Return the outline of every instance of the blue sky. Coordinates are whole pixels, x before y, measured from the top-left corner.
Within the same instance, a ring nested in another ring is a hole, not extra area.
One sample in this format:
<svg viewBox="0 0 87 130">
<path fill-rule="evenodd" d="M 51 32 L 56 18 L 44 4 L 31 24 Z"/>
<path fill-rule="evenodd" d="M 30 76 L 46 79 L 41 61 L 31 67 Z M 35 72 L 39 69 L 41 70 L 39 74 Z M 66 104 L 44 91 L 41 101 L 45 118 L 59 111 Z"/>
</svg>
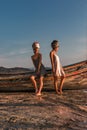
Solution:
<svg viewBox="0 0 87 130">
<path fill-rule="evenodd" d="M 29 68 L 34 66 L 33 65 L 31 59 L 31 55 L 33 54 L 32 49 L 32 44 L 35 40 L 40 42 L 41 49 L 40 50 L 43 55 L 43 62 L 45 66 L 50 66 L 49 52 L 51 51 L 50 43 L 55 39 L 59 40 L 60 44 L 59 52 L 58 52 L 62 65 L 66 65 L 81 61 L 87 59 L 87 0 L 0 0 L 0 66 L 9 67 L 25 67 Z"/>
</svg>

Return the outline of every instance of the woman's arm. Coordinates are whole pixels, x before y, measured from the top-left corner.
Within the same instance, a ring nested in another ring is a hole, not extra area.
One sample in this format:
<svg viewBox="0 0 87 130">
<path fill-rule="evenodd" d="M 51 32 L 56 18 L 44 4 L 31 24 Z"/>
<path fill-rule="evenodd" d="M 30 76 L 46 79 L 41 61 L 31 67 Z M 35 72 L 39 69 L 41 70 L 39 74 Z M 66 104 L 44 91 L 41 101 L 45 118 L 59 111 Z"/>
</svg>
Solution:
<svg viewBox="0 0 87 130">
<path fill-rule="evenodd" d="M 64 76 L 65 78 L 65 73 L 63 68 L 61 64 L 60 63 L 62 73 Z"/>
<path fill-rule="evenodd" d="M 36 70 L 35 62 L 34 64 L 33 56 L 31 56 L 32 61 L 35 68 Z"/>
<path fill-rule="evenodd" d="M 54 75 L 55 70 L 54 65 L 54 57 L 52 52 L 50 52 L 50 58 L 52 67 L 52 71 Z"/>
<path fill-rule="evenodd" d="M 37 70 L 38 68 L 37 72 L 38 71 L 39 73 L 41 65 L 42 61 L 42 54 L 39 53 L 39 62 Z"/>
</svg>

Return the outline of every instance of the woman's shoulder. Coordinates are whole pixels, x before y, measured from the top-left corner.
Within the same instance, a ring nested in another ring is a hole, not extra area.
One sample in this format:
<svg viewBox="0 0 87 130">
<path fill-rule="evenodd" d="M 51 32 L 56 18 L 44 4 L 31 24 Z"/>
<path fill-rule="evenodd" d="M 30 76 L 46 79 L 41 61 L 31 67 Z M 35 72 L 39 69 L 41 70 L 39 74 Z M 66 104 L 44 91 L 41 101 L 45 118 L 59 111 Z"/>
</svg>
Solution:
<svg viewBox="0 0 87 130">
<path fill-rule="evenodd" d="M 33 55 L 31 56 L 32 60 L 35 56 Z"/>
<path fill-rule="evenodd" d="M 54 55 L 54 51 L 52 51 L 54 50 L 50 51 L 50 56 L 53 56 Z"/>
<path fill-rule="evenodd" d="M 37 55 L 40 57 L 43 55 L 40 53 Z"/>
<path fill-rule="evenodd" d="M 39 55 L 42 55 L 42 53 L 39 53 Z"/>
</svg>

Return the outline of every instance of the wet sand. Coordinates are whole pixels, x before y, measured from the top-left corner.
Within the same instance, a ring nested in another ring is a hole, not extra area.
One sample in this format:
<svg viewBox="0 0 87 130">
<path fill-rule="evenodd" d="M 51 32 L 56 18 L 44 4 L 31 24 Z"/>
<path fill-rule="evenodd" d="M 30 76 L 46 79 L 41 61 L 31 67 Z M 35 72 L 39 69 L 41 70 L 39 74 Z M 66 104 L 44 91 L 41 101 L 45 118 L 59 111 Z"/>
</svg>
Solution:
<svg viewBox="0 0 87 130">
<path fill-rule="evenodd" d="M 0 130 L 87 130 L 87 89 L 81 89 L 79 90 L 63 90 L 63 95 L 57 95 L 54 90 L 47 92 L 49 91 L 43 91 L 42 96 L 39 97 L 35 96 L 34 92 L 20 92 L 0 93 Z"/>
</svg>

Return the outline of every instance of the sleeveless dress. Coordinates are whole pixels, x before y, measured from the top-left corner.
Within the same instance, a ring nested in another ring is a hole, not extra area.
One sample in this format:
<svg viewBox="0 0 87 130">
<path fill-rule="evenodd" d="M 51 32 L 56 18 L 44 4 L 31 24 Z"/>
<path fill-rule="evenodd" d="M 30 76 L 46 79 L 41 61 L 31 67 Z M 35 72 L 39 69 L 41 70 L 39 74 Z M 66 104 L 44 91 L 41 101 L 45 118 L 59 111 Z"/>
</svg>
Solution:
<svg viewBox="0 0 87 130">
<path fill-rule="evenodd" d="M 55 76 L 62 76 L 64 72 L 63 71 L 61 68 L 60 60 L 58 55 L 55 53 L 54 56 L 54 64 Z"/>
<path fill-rule="evenodd" d="M 36 71 L 34 74 L 34 76 L 41 77 L 39 76 L 43 76 L 47 73 L 46 72 L 44 65 L 41 63 L 39 74 L 38 75 Z M 39 63 L 39 58 L 35 59 L 33 59 L 34 64 L 36 68 L 37 71 Z"/>
</svg>

